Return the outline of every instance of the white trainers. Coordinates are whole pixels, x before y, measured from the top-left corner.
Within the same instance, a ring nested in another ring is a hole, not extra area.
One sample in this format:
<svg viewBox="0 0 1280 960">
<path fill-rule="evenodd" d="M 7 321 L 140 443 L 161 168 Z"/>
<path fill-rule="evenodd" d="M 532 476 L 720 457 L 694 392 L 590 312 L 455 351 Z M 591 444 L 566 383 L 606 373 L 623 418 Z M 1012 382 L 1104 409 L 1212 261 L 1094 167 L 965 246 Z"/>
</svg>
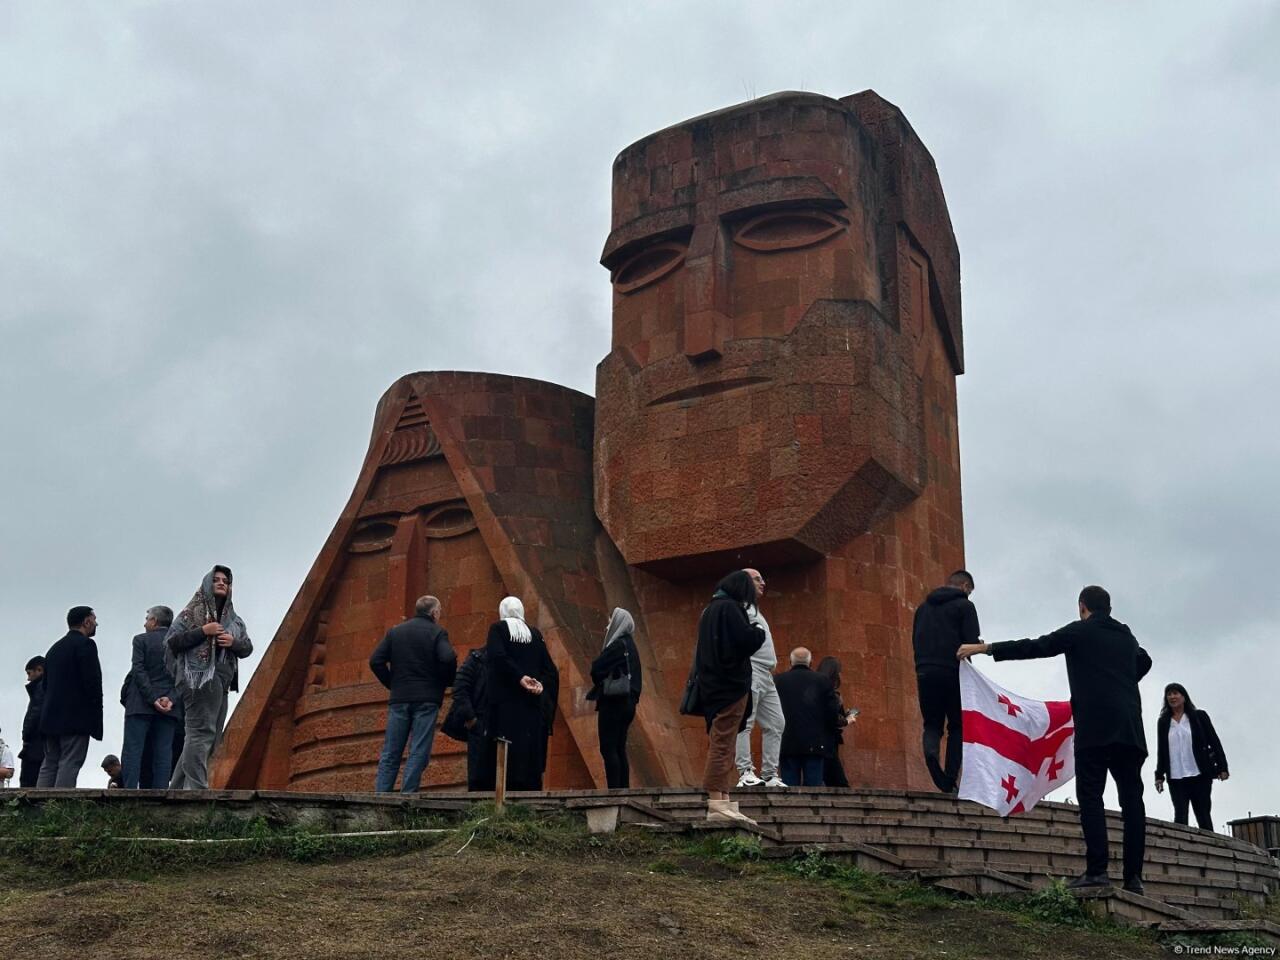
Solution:
<svg viewBox="0 0 1280 960">
<path fill-rule="evenodd" d="M 748 771 L 742 775 L 736 785 L 741 788 L 744 787 L 765 786 L 769 785 L 762 779 L 756 775 L 754 771 Z"/>
<path fill-rule="evenodd" d="M 787 788 L 788 785 L 782 779 L 776 775 L 775 775 L 768 779 L 769 780 L 762 781 L 764 787 L 769 788 Z"/>
</svg>

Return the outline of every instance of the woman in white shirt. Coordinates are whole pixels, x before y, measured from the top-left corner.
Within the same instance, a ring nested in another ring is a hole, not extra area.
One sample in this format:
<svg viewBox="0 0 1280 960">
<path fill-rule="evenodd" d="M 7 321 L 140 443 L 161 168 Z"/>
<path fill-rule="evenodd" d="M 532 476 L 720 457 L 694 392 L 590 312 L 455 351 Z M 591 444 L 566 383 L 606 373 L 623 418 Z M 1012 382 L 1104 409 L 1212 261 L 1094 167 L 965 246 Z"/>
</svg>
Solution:
<svg viewBox="0 0 1280 960">
<path fill-rule="evenodd" d="M 1175 823 L 1188 825 L 1188 805 L 1194 810 L 1198 828 L 1213 831 L 1211 816 L 1211 791 L 1213 779 L 1226 781 L 1229 775 L 1225 753 L 1208 714 L 1196 708 L 1182 684 L 1172 683 L 1165 688 L 1164 703 L 1157 725 L 1157 765 L 1155 775 L 1155 789 L 1161 793 L 1167 778 L 1175 813 Z"/>
</svg>

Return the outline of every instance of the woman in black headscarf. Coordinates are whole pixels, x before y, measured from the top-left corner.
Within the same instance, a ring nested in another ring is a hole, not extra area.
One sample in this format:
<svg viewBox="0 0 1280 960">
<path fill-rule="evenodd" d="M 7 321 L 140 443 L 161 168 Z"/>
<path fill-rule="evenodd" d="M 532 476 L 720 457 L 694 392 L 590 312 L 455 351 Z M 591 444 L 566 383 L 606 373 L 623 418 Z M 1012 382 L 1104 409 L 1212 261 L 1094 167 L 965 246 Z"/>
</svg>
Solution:
<svg viewBox="0 0 1280 960">
<path fill-rule="evenodd" d="M 506 786 L 509 790 L 541 791 L 547 755 L 547 740 L 550 734 L 558 693 L 558 671 L 551 659 L 540 632 L 525 622 L 523 605 L 517 597 L 506 597 L 499 606 L 500 619 L 489 627 L 485 650 L 486 694 L 488 702 L 486 735 L 492 740 L 508 742 Z"/>
<path fill-rule="evenodd" d="M 634 639 L 635 626 L 633 616 L 626 610 L 615 607 L 605 633 L 603 650 L 591 665 L 593 686 L 586 699 L 596 701 L 600 750 L 604 764 L 608 789 L 628 788 L 630 784 L 626 743 L 629 727 L 634 718 L 641 691 L 641 665 Z"/>
<path fill-rule="evenodd" d="M 1179 683 L 1171 683 L 1165 688 L 1164 703 L 1157 724 L 1157 764 L 1155 774 L 1155 785 L 1158 792 L 1162 792 L 1167 777 L 1174 807 L 1176 823 L 1188 825 L 1188 806 L 1193 807 L 1199 829 L 1212 831 L 1211 796 L 1213 779 L 1227 781 L 1229 774 L 1225 753 L 1208 714 L 1196 708 L 1185 688 Z"/>
</svg>

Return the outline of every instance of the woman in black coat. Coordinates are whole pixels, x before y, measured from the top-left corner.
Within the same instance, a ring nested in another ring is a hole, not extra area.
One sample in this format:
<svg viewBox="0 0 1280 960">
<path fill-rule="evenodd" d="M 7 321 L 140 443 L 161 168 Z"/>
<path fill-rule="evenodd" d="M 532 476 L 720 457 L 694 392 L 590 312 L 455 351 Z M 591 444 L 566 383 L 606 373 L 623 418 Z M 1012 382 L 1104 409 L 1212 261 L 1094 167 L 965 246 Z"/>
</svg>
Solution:
<svg viewBox="0 0 1280 960">
<path fill-rule="evenodd" d="M 1226 756 L 1209 716 L 1206 712 L 1195 707 L 1185 688 L 1181 684 L 1171 683 L 1165 689 L 1164 704 L 1157 723 L 1157 765 L 1155 773 L 1155 788 L 1161 793 L 1167 778 L 1174 807 L 1176 823 L 1188 825 L 1188 805 L 1193 808 L 1199 828 L 1212 831 L 1211 808 L 1211 792 L 1213 779 L 1225 781 L 1229 776 Z"/>
<path fill-rule="evenodd" d="M 745 571 L 740 570 L 727 575 L 720 583 L 699 621 L 695 665 L 700 705 L 708 730 L 709 742 L 704 775 L 704 786 L 708 793 L 708 820 L 749 820 L 730 803 L 729 792 L 737 780 L 735 756 L 737 735 L 744 727 L 751 708 L 751 656 L 765 643 L 765 632 L 759 627 L 751 624 L 746 611 L 757 599 L 756 586 Z"/>
<path fill-rule="evenodd" d="M 558 693 L 558 671 L 550 657 L 540 632 L 525 623 L 523 604 L 516 597 L 506 597 L 499 606 L 500 619 L 489 627 L 485 650 L 486 676 L 486 735 L 491 741 L 504 740 L 508 742 L 507 789 L 532 791 L 541 790 L 547 755 L 547 740 L 550 734 Z"/>
<path fill-rule="evenodd" d="M 634 639 L 635 625 L 630 612 L 616 607 L 606 628 L 603 650 L 591 665 L 592 688 L 586 697 L 596 703 L 600 749 L 605 769 L 607 786 L 611 789 L 629 787 L 629 764 L 626 749 L 627 735 L 642 691 L 642 668 Z"/>
<path fill-rule="evenodd" d="M 825 758 L 824 767 L 824 786 L 848 788 L 850 785 L 839 752 L 840 745 L 844 742 L 843 730 L 836 730 L 834 754 Z M 815 672 L 829 678 L 838 696 L 841 688 L 841 663 L 835 656 L 827 656 L 822 659 Z M 856 721 L 856 712 L 847 710 L 841 701 L 841 713 L 845 718 L 845 726 Z"/>
</svg>

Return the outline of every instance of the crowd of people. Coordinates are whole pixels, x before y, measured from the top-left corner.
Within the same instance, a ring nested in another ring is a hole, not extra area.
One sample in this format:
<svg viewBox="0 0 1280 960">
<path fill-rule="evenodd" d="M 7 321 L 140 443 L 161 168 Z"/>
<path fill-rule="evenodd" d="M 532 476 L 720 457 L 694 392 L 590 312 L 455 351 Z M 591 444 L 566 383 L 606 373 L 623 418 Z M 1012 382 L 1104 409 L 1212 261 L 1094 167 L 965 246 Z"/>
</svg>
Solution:
<svg viewBox="0 0 1280 960">
<path fill-rule="evenodd" d="M 505 757 L 506 787 L 513 790 L 541 790 L 558 693 L 559 673 L 538 630 L 526 622 L 522 601 L 514 597 L 504 599 L 483 647 L 470 651 L 460 667 L 443 625 L 441 600 L 426 595 L 417 601 L 414 617 L 390 629 L 369 658 L 371 671 L 388 689 L 388 722 L 375 785 L 377 791 L 418 791 L 430 758 L 436 723 L 448 687 L 453 686 L 451 708 L 440 726 L 444 734 L 467 744 L 467 784 L 469 790 L 494 790 L 500 755 Z M 730 787 L 762 785 L 767 787 L 849 785 L 838 754 L 844 728 L 858 715 L 840 702 L 840 661 L 828 656 L 814 669 L 812 652 L 800 646 L 790 652 L 790 669 L 775 677 L 776 655 L 769 626 L 759 608 L 766 584 L 757 569 L 732 572 L 721 582 L 699 625 L 695 669 L 701 692 L 700 712 L 711 735 L 705 781 L 712 792 L 712 818 L 746 819 L 726 798 Z M 592 686 L 585 698 L 595 704 L 600 752 L 608 788 L 630 787 L 627 737 L 643 692 L 643 670 L 633 614 L 616 607 L 603 631 L 602 649 L 590 666 Z M 762 728 L 762 762 L 757 776 L 750 737 L 754 722 Z"/>
<path fill-rule="evenodd" d="M 1079 619 L 1042 637 L 998 643 L 982 643 L 972 575 L 961 569 L 925 597 L 914 614 L 913 643 L 925 765 L 938 791 L 955 794 L 961 774 L 964 738 L 958 663 L 980 653 L 1005 661 L 1064 656 L 1071 691 L 1077 798 L 1089 865 L 1074 886 L 1109 884 L 1103 791 L 1108 774 L 1116 785 L 1124 823 L 1124 886 L 1139 892 L 1146 834 L 1141 770 L 1147 757 L 1138 684 L 1153 664 L 1128 627 L 1112 616 L 1111 597 L 1101 586 L 1086 587 L 1078 597 Z M 505 597 L 482 647 L 470 651 L 460 667 L 444 626 L 441 600 L 428 595 L 417 600 L 414 616 L 388 630 L 369 658 L 370 671 L 388 690 L 387 725 L 374 785 L 377 792 L 420 790 L 447 688 L 453 690 L 449 713 L 439 725 L 445 734 L 467 744 L 467 789 L 493 791 L 500 766 L 510 790 L 541 790 L 559 692 L 559 672 L 538 629 L 527 622 L 520 598 Z M 767 583 L 758 569 L 742 569 L 723 577 L 702 613 L 681 713 L 703 717 L 709 741 L 703 775 L 710 820 L 749 821 L 729 795 L 735 788 L 849 785 L 838 750 L 858 712 L 842 703 L 840 662 L 797 645 L 789 654 L 789 669 L 780 673 L 772 631 L 761 609 Z M 238 662 L 252 652 L 252 642 L 232 602 L 232 570 L 217 564 L 177 616 L 163 604 L 148 608 L 119 699 L 125 711 L 122 755 L 102 761 L 112 786 L 203 790 L 209 785 L 209 762 L 225 724 L 229 692 L 238 690 Z M 69 610 L 66 635 L 26 664 L 28 701 L 19 753 L 21 787 L 75 788 L 91 739 L 103 736 L 103 680 L 95 642 L 98 620 L 88 605 Z M 1169 787 L 1176 823 L 1187 824 L 1190 811 L 1201 829 L 1212 830 L 1212 782 L 1229 778 L 1225 751 L 1210 718 L 1179 683 L 1169 683 L 1157 724 L 1155 788 Z M 633 614 L 615 607 L 590 670 L 601 758 L 608 788 L 630 787 L 627 736 L 643 693 L 642 662 Z M 16 773 L 13 750 L 0 739 L 0 785 Z M 761 728 L 761 761 L 757 771 L 752 748 L 752 727 Z"/>
<path fill-rule="evenodd" d="M 208 763 L 225 723 L 229 692 L 238 690 L 238 662 L 252 652 L 252 642 L 232 603 L 232 571 L 220 564 L 210 570 L 188 604 L 175 616 L 170 606 L 156 605 L 146 611 L 142 632 L 133 638 L 131 666 L 119 694 L 124 716 L 122 757 L 108 756 L 101 762 L 112 788 L 208 789 Z M 42 656 L 33 656 L 26 664 L 28 704 L 22 728 L 20 787 L 75 789 L 92 740 L 102 740 L 104 716 L 103 677 L 95 637 L 99 623 L 90 606 L 74 606 L 66 613 L 67 633 Z M 0 766 L 0 782 L 13 775 L 13 768 Z"/>
</svg>

